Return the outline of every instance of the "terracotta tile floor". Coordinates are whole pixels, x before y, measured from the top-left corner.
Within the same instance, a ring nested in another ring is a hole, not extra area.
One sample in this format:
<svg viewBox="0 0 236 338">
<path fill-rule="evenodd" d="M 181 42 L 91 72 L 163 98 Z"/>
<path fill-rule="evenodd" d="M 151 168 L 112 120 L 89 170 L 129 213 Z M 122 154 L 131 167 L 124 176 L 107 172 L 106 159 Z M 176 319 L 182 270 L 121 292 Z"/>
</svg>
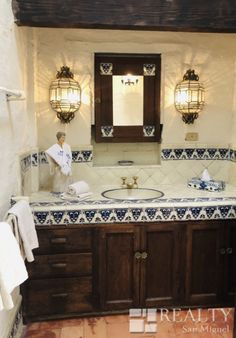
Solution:
<svg viewBox="0 0 236 338">
<path fill-rule="evenodd" d="M 95 317 L 79 319 L 70 319 L 31 323 L 26 327 L 25 332 L 22 338 L 173 338 L 208 338 L 212 337 L 217 338 L 232 338 L 233 322 L 233 309 L 223 309 L 224 313 L 219 309 L 210 309 L 186 311 L 171 311 L 165 315 L 159 312 L 155 315 L 157 328 L 155 333 L 146 330 L 146 333 L 134 332 L 129 332 L 129 321 L 130 319 L 128 315 L 117 315 L 101 317 Z M 132 318 L 133 320 L 142 319 L 142 317 Z M 143 323 L 146 324 L 146 318 Z"/>
</svg>

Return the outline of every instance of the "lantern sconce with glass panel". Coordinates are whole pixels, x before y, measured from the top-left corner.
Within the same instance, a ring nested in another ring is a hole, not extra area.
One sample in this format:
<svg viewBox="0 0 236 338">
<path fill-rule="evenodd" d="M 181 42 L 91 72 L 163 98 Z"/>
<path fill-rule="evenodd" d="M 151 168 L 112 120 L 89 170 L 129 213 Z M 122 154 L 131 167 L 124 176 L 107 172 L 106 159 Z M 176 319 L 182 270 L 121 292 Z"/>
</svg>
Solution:
<svg viewBox="0 0 236 338">
<path fill-rule="evenodd" d="M 187 124 L 192 124 L 202 110 L 204 105 L 204 89 L 202 85 L 199 81 L 199 77 L 194 70 L 188 69 L 185 74 L 182 81 L 176 85 L 175 92 L 175 106 L 178 112 L 182 113 L 182 120 Z"/>
<path fill-rule="evenodd" d="M 56 111 L 58 117 L 62 123 L 69 123 L 74 117 L 76 111 L 80 108 L 81 102 L 81 90 L 80 86 L 78 82 L 74 80 L 74 75 L 67 66 L 63 66 L 60 71 L 57 72 L 56 78 L 51 84 L 49 89 L 50 101 L 53 110 Z"/>
</svg>

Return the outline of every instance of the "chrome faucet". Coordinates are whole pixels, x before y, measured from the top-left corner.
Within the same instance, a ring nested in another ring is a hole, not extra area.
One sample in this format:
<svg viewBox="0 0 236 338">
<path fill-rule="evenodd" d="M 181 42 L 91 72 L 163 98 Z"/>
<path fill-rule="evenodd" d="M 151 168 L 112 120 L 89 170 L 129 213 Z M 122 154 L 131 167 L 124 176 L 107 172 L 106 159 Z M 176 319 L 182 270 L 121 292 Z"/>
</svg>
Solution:
<svg viewBox="0 0 236 338">
<path fill-rule="evenodd" d="M 127 178 L 128 177 L 121 177 L 122 181 L 122 188 L 132 189 L 134 188 L 138 188 L 138 182 L 137 184 L 138 176 L 134 176 L 132 177 L 133 181 L 134 182 L 126 182 Z"/>
</svg>

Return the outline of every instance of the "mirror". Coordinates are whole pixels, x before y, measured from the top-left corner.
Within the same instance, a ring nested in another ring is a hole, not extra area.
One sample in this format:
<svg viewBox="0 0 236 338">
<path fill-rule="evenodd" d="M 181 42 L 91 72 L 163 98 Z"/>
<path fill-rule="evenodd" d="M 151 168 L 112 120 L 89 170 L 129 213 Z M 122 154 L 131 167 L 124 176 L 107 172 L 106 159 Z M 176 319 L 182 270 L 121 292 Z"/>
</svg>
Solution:
<svg viewBox="0 0 236 338">
<path fill-rule="evenodd" d="M 143 125 L 143 76 L 134 76 L 130 75 L 124 76 L 114 75 L 116 76 L 112 76 L 113 100 L 113 126 L 132 126 Z"/>
<path fill-rule="evenodd" d="M 96 142 L 160 142 L 161 137 L 160 126 L 160 89 L 161 67 L 161 58 L 159 54 L 103 54 L 99 53 L 95 55 L 95 138 Z"/>
</svg>

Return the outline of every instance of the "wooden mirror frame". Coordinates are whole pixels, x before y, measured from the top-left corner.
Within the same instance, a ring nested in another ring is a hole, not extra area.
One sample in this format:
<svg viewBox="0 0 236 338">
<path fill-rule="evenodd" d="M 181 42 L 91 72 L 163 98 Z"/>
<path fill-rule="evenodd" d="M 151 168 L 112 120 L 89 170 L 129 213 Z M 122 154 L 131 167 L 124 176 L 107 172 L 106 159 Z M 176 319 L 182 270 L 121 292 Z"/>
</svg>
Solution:
<svg viewBox="0 0 236 338">
<path fill-rule="evenodd" d="M 161 54 L 129 54 L 97 53 L 95 55 L 95 142 L 159 142 L 161 141 L 160 114 L 160 102 L 161 80 Z M 113 126 L 113 114 L 112 75 L 128 75 L 126 74 L 138 75 L 144 75 L 143 112 L 143 117 L 144 125 L 136 126 Z"/>
</svg>

